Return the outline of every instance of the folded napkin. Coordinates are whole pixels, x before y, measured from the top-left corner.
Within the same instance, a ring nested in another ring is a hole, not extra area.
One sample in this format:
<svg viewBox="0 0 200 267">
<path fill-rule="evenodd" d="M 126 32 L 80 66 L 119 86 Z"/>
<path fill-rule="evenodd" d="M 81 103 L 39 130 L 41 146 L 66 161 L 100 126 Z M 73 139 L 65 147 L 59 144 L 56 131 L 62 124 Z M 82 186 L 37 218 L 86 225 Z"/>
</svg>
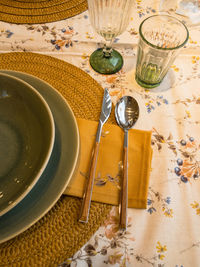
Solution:
<svg viewBox="0 0 200 267">
<path fill-rule="evenodd" d="M 123 147 L 124 132 L 119 126 L 106 123 L 103 127 L 99 150 L 96 172 L 92 196 L 92 200 L 94 201 L 116 205 L 118 205 L 120 200 L 120 175 L 122 171 Z M 151 131 L 146 131 L 131 129 L 129 133 L 128 160 L 128 207 L 133 208 L 146 208 L 147 202 L 148 185 L 151 168 L 152 149 L 151 148 Z M 64 193 L 65 194 L 73 196 L 82 197 L 84 192 L 85 183 L 89 173 L 90 166 L 93 148 L 95 140 L 98 122 L 81 119 L 77 119 L 80 135 L 80 145 L 81 143 L 79 165 L 76 174 L 71 180 Z"/>
</svg>

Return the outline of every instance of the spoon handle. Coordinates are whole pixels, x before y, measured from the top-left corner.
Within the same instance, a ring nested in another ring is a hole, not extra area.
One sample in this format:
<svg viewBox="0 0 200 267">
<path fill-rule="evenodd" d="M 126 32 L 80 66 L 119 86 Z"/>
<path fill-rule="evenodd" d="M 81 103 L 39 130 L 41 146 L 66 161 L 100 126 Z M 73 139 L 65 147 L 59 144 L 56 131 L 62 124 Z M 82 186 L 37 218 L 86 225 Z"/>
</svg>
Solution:
<svg viewBox="0 0 200 267">
<path fill-rule="evenodd" d="M 128 131 L 125 131 L 124 134 L 124 142 L 123 155 L 124 153 L 123 162 L 123 173 L 121 187 L 121 203 L 120 220 L 120 228 L 124 230 L 128 229 L 127 228 L 127 215 L 128 197 Z"/>
<path fill-rule="evenodd" d="M 85 192 L 83 198 L 79 221 L 82 222 L 86 223 L 88 222 L 88 218 L 90 206 L 92 193 L 93 186 L 95 174 L 97 161 L 99 149 L 99 142 L 96 142 L 94 148 L 94 149 L 91 166 L 90 173 L 86 183 Z"/>
</svg>

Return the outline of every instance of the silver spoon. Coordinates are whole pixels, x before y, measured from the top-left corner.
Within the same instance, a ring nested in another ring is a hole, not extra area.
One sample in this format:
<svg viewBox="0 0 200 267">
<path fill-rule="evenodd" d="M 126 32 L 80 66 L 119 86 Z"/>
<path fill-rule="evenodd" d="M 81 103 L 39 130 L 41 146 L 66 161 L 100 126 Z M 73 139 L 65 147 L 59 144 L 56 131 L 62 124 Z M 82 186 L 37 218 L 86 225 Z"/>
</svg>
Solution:
<svg viewBox="0 0 200 267">
<path fill-rule="evenodd" d="M 121 199 L 120 218 L 120 228 L 126 230 L 127 228 L 127 218 L 128 196 L 128 130 L 131 129 L 138 119 L 139 115 L 139 107 L 137 102 L 133 97 L 129 96 L 123 96 L 117 103 L 115 109 L 115 114 L 116 120 L 118 124 L 124 131 L 124 145 L 123 152 L 124 156 L 123 161 L 123 172 L 121 188 Z"/>
</svg>

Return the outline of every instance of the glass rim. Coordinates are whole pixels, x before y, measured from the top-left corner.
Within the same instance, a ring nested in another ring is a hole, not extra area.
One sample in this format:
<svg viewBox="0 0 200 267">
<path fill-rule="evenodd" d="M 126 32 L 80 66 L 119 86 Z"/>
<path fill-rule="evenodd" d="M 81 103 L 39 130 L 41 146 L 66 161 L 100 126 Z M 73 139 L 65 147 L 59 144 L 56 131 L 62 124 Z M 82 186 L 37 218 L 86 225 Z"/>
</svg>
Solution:
<svg viewBox="0 0 200 267">
<path fill-rule="evenodd" d="M 159 14 L 155 15 L 150 16 L 142 21 L 139 27 L 139 32 L 140 36 L 144 42 L 148 44 L 150 46 L 157 49 L 164 50 L 175 50 L 184 46 L 188 40 L 189 38 L 189 33 L 188 29 L 184 23 L 178 19 L 172 16 L 169 15 Z M 186 32 L 186 39 L 179 45 L 175 47 L 171 48 L 166 48 L 155 45 L 146 40 L 146 39 L 142 33 L 142 27 L 145 21 L 153 17 L 168 17 L 178 22 L 185 28 Z"/>
</svg>

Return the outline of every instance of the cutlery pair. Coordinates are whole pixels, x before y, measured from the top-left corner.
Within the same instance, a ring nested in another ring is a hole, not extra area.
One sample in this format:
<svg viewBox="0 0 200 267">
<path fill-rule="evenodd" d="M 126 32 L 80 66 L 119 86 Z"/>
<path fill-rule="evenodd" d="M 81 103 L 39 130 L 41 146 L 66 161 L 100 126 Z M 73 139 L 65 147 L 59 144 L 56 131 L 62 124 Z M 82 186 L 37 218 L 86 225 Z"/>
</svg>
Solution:
<svg viewBox="0 0 200 267">
<path fill-rule="evenodd" d="M 124 146 L 123 153 L 124 151 L 123 166 L 123 173 L 121 186 L 122 186 L 121 192 L 120 215 L 120 228 L 126 231 L 127 227 L 127 218 L 128 196 L 128 130 L 131 129 L 136 122 L 139 116 L 139 108 L 138 104 L 136 100 L 130 96 L 125 96 L 120 99 L 116 105 L 115 110 L 115 114 L 116 120 L 118 124 L 124 131 Z M 98 155 L 101 133 L 103 125 L 107 120 L 110 116 L 112 104 L 110 96 L 107 89 L 105 89 L 104 94 L 101 113 L 98 126 L 92 161 L 90 172 L 85 189 L 79 221 L 82 222 L 88 222 L 89 211 L 90 207 L 93 186 L 95 174 Z"/>
</svg>

